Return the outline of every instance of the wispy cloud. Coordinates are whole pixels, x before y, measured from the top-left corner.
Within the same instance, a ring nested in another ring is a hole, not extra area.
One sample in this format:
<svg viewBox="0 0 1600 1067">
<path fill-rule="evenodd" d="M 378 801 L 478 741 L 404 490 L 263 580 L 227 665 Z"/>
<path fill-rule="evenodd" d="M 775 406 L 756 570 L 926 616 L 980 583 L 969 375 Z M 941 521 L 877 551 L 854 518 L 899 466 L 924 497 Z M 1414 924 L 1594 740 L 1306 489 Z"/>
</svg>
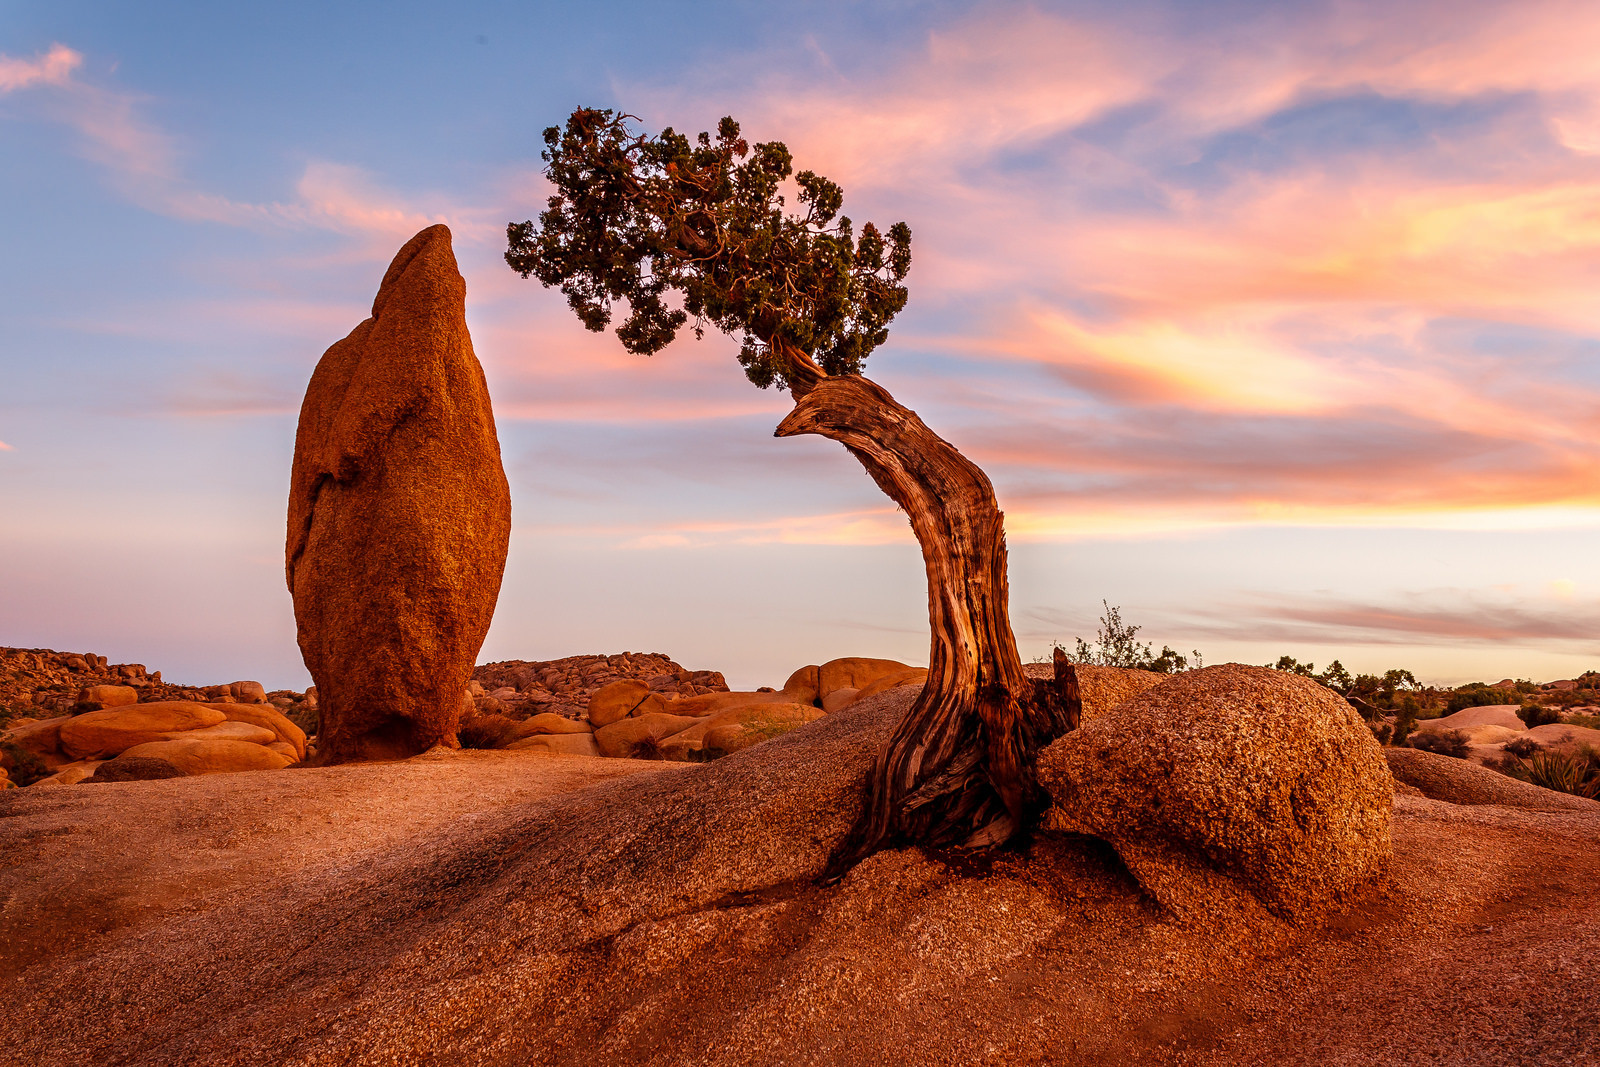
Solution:
<svg viewBox="0 0 1600 1067">
<path fill-rule="evenodd" d="M 3 441 L 0 441 L 0 451 L 15 451 L 14 446 L 11 445 Z"/>
<path fill-rule="evenodd" d="M 84 56 L 58 43 L 45 55 L 28 60 L 0 56 L 0 93 L 29 88 L 47 90 L 41 109 L 48 115 L 78 131 L 84 156 L 104 169 L 112 186 L 143 208 L 179 219 L 252 228 L 313 228 L 378 239 L 386 244 L 406 238 L 427 225 L 443 222 L 468 241 L 498 237 L 503 222 L 497 215 L 450 202 L 444 196 L 408 197 L 382 188 L 372 176 L 356 167 L 317 159 L 306 164 L 292 199 L 259 203 L 241 201 L 196 187 L 183 173 L 177 140 L 145 115 L 150 102 L 136 93 L 98 85 L 79 76 Z"/>
<path fill-rule="evenodd" d="M 60 44 L 54 44 L 49 51 L 32 59 L 23 59 L 0 55 L 0 93 L 10 92 L 37 84 L 64 85 L 82 62 L 81 54 Z"/>
<path fill-rule="evenodd" d="M 1227 606 L 1229 611 L 1208 619 L 1194 619 L 1186 625 L 1189 632 L 1221 638 L 1288 641 L 1318 644 L 1517 643 L 1540 642 L 1579 643 L 1585 652 L 1600 648 L 1600 605 L 1569 602 L 1518 603 L 1489 599 L 1480 594 L 1448 593 L 1415 595 L 1409 603 L 1379 603 L 1303 598 L 1291 601 L 1265 596 Z"/>
</svg>

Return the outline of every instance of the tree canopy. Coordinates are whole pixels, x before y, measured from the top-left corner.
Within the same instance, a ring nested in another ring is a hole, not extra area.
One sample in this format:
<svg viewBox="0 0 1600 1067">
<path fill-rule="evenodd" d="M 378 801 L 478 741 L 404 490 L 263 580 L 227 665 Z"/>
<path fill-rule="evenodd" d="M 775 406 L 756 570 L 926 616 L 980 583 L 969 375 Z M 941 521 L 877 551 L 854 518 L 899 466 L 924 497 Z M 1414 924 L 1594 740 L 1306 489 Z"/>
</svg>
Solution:
<svg viewBox="0 0 1600 1067">
<path fill-rule="evenodd" d="M 738 358 L 750 380 L 760 387 L 794 387 L 810 362 L 825 375 L 859 374 L 869 353 L 888 338 L 887 324 L 906 304 L 911 232 L 903 221 L 882 232 L 868 221 L 857 234 L 850 218 L 839 215 L 844 195 L 838 185 L 808 169 L 793 175 L 800 213 L 786 212 L 783 184 L 792 174 L 791 154 L 783 142 L 746 143 L 732 117 L 721 119 L 715 138 L 702 131 L 694 141 L 668 127 L 654 138 L 633 132 L 628 114 L 581 107 L 561 126 L 544 130 L 546 172 L 556 191 L 537 221 L 509 224 L 507 263 L 520 274 L 560 288 L 585 327 L 598 333 L 611 323 L 615 302 L 626 301 L 629 314 L 615 332 L 628 351 L 647 355 L 661 350 L 689 322 L 699 338 L 707 323 L 742 340 Z"/>
</svg>

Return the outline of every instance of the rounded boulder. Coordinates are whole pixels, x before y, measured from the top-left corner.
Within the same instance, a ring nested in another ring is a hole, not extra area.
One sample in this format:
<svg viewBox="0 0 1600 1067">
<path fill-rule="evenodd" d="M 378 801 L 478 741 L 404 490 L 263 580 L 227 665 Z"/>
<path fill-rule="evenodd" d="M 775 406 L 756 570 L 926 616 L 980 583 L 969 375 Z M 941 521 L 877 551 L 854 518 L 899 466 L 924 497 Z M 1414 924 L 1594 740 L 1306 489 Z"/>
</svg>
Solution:
<svg viewBox="0 0 1600 1067">
<path fill-rule="evenodd" d="M 252 742 L 223 738 L 194 737 L 142 744 L 129 749 L 122 754 L 124 758 L 142 757 L 164 760 L 189 775 L 259 770 L 274 770 L 289 766 L 294 760 L 282 753 Z"/>
<path fill-rule="evenodd" d="M 847 688 L 861 689 L 882 678 L 893 675 L 903 675 L 914 669 L 910 665 L 893 660 L 853 657 L 830 660 L 818 668 L 817 699 L 824 700 L 835 690 Z"/>
<path fill-rule="evenodd" d="M 649 686 L 643 682 L 633 679 L 622 679 L 599 688 L 591 696 L 588 707 L 589 720 L 595 731 L 628 717 L 652 696 Z"/>
<path fill-rule="evenodd" d="M 135 781 L 159 780 L 186 776 L 186 772 L 162 758 L 125 755 L 100 764 L 93 775 L 83 779 L 83 784 L 96 784 Z"/>
<path fill-rule="evenodd" d="M 214 726 L 226 720 L 224 712 L 193 702 L 173 701 L 142 704 L 85 713 L 60 724 L 59 747 L 68 756 L 75 760 L 115 756 L 137 745 L 165 740 L 170 733 Z"/>
<path fill-rule="evenodd" d="M 131 686 L 113 685 L 96 685 L 80 689 L 77 702 L 90 710 L 97 710 L 135 704 L 138 700 L 138 691 Z"/>
<path fill-rule="evenodd" d="M 656 758 L 658 744 L 675 734 L 696 726 L 702 721 L 698 718 L 658 713 L 626 718 L 596 730 L 593 736 L 601 755 L 612 758 Z"/>
<path fill-rule="evenodd" d="M 538 734 L 523 738 L 506 746 L 508 750 L 541 751 L 564 755 L 601 756 L 593 734 L 585 732 L 581 734 Z"/>
<path fill-rule="evenodd" d="M 1352 893 L 1385 878 L 1392 855 L 1390 825 L 1394 783 L 1380 748 L 1356 712 L 1340 697 L 1309 679 L 1265 668 L 1226 663 L 1173 676 L 1058 739 L 1040 754 L 1038 776 L 1053 802 L 1047 822 L 1052 829 L 1088 834 L 1108 841 L 1141 884 L 1163 905 L 1180 914 L 1206 911 L 1247 894 L 1284 919 L 1300 922 L 1336 908 Z"/>
</svg>

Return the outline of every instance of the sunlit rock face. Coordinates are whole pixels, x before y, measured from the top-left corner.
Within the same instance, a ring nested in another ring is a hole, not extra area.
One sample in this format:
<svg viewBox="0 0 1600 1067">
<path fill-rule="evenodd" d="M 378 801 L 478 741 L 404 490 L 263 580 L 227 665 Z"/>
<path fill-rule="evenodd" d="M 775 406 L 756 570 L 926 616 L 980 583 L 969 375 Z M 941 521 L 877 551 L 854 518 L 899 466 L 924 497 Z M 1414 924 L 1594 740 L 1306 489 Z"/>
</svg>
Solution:
<svg viewBox="0 0 1600 1067">
<path fill-rule="evenodd" d="M 1237 907 L 1244 894 L 1285 919 L 1313 920 L 1387 877 L 1392 855 L 1390 824 L 1394 783 L 1380 748 L 1355 711 L 1342 698 L 1309 679 L 1265 668 L 1226 664 L 1182 673 L 1146 690 L 1049 745 L 1038 760 L 1039 779 L 1053 801 L 1047 822 L 1055 829 L 1090 834 L 1110 843 L 1147 891 L 1172 911 L 1185 913 Z"/>
<path fill-rule="evenodd" d="M 448 228 L 438 224 L 417 234 L 398 253 L 383 279 L 370 317 L 325 353 L 313 374 L 300 414 L 288 509 L 287 570 L 302 654 L 316 685 L 322 713 L 317 763 L 408 757 L 437 744 L 454 744 L 462 694 L 494 612 L 508 547 L 511 508 L 486 384 L 464 318 L 465 283 L 456 266 Z"/>
</svg>

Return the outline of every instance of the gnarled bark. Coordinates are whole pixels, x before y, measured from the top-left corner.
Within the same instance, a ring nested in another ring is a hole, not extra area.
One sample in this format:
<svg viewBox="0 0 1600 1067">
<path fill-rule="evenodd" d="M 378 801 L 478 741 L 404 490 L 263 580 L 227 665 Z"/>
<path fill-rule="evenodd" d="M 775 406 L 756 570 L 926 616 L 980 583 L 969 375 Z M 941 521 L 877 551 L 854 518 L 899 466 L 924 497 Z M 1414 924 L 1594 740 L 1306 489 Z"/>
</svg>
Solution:
<svg viewBox="0 0 1600 1067">
<path fill-rule="evenodd" d="M 927 684 L 879 756 L 861 821 L 834 863 L 837 871 L 894 839 L 933 845 L 993 846 L 1010 838 L 1040 806 L 1032 768 L 1035 751 L 1077 724 L 1077 691 L 1071 667 L 1058 652 L 1054 683 L 1035 683 L 1025 676 L 1008 619 L 1007 553 L 1001 512 L 986 474 L 878 385 L 860 376 L 816 376 L 804 373 L 790 376 L 797 405 L 776 430 L 777 437 L 814 433 L 841 442 L 908 516 L 923 553 L 928 579 L 931 644 Z"/>
</svg>

